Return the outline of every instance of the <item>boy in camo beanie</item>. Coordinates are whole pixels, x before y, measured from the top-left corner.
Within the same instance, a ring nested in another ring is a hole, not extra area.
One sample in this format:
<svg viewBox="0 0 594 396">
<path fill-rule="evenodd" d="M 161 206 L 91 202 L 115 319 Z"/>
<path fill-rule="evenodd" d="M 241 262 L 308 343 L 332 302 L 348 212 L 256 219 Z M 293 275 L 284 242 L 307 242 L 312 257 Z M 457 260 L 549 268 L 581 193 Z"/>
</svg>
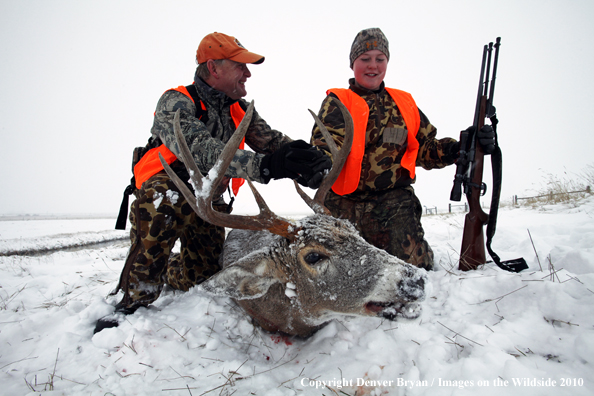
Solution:
<svg viewBox="0 0 594 396">
<path fill-rule="evenodd" d="M 420 166 L 426 169 L 437 169 L 453 164 L 458 157 L 459 143 L 453 138 L 436 139 L 436 129 L 418 108 L 412 96 L 404 91 L 387 87 L 384 82 L 389 60 L 389 46 L 387 38 L 379 28 L 369 28 L 360 31 L 354 39 L 349 56 L 354 77 L 349 79 L 349 88 L 330 88 L 317 116 L 330 133 L 335 143 L 341 147 L 347 134 L 346 121 L 337 105 L 337 101 L 342 102 L 351 114 L 354 126 L 353 148 L 337 182 L 325 198 L 324 204 L 334 217 L 346 219 L 353 224 L 367 242 L 395 256 L 412 265 L 429 270 L 434 267 L 434 254 L 425 236 L 421 221 L 421 204 L 412 187 L 416 179 L 415 167 Z M 322 150 L 329 151 L 328 146 L 319 126 L 314 125 L 311 142 Z"/>
<path fill-rule="evenodd" d="M 379 28 L 371 28 L 362 30 L 358 33 L 352 44 L 350 55 L 350 67 L 352 68 L 354 62 L 359 56 L 368 51 L 377 49 L 384 53 L 389 60 L 390 55 L 389 52 L 389 44 L 387 39 L 383 33 Z"/>
</svg>

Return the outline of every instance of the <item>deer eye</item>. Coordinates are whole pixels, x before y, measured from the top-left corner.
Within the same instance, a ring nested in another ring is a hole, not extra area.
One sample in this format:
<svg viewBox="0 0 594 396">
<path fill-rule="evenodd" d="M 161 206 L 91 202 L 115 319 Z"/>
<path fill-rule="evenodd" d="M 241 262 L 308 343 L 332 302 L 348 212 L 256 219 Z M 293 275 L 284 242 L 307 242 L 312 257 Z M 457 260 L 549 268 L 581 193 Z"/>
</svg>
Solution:
<svg viewBox="0 0 594 396">
<path fill-rule="evenodd" d="M 313 265 L 327 257 L 315 252 L 310 252 L 312 253 L 308 253 L 304 258 L 304 261 L 308 264 Z"/>
</svg>

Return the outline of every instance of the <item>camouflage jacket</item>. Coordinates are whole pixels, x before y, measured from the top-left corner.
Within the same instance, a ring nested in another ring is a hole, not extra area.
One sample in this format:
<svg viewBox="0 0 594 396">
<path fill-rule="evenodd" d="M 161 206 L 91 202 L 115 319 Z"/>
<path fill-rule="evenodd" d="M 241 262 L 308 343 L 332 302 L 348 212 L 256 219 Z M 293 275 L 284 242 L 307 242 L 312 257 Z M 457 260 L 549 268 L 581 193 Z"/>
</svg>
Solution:
<svg viewBox="0 0 594 396">
<path fill-rule="evenodd" d="M 183 134 L 197 165 L 204 175 L 213 167 L 225 144 L 230 138 L 236 129 L 230 113 L 230 106 L 235 102 L 223 93 L 212 88 L 197 76 L 195 76 L 195 85 L 199 97 L 207 109 L 207 114 L 203 118 L 204 122 L 196 118 L 196 107 L 191 98 L 177 91 L 169 90 L 162 95 L 157 105 L 155 113 L 153 126 L 151 130 L 152 136 L 146 148 L 156 147 L 164 143 L 179 159 L 181 156 L 173 131 L 173 118 L 176 111 L 180 109 L 180 122 Z M 248 178 L 253 181 L 264 182 L 260 174 L 260 165 L 264 155 L 272 153 L 285 143 L 293 140 L 276 130 L 271 129 L 254 109 L 251 122 L 245 136 L 245 144 L 255 151 L 238 150 L 226 173 L 227 177 Z M 245 110 L 249 104 L 241 98 L 240 105 Z"/>
<path fill-rule="evenodd" d="M 363 98 L 369 107 L 369 117 L 367 125 L 364 156 L 362 162 L 362 171 L 358 186 L 354 193 L 379 191 L 409 186 L 416 181 L 410 178 L 409 172 L 400 166 L 400 162 L 407 148 L 406 134 L 403 135 L 404 142 L 388 142 L 388 134 L 396 129 L 407 128 L 396 104 L 384 88 L 383 82 L 378 93 L 363 89 L 355 85 L 355 79 L 350 79 L 350 89 Z M 453 163 L 456 159 L 459 145 L 455 139 L 449 138 L 435 139 L 437 131 L 420 109 L 420 127 L 416 137 L 419 143 L 419 149 L 416 161 L 416 165 L 428 170 L 436 168 L 442 168 Z M 333 137 L 338 147 L 341 147 L 344 137 L 344 120 L 340 111 L 333 103 L 332 97 L 337 98 L 331 93 L 323 102 L 318 116 Z M 327 150 L 325 141 L 318 127 L 314 126 L 311 143 Z"/>
</svg>

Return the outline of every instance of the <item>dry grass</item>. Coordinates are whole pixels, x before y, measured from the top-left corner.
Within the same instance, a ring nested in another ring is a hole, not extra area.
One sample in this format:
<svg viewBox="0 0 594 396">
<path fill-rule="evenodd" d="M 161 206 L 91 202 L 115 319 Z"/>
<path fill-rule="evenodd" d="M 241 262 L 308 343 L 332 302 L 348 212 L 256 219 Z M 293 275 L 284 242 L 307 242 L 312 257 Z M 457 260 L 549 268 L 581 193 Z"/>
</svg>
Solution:
<svg viewBox="0 0 594 396">
<path fill-rule="evenodd" d="M 562 176 L 550 174 L 545 175 L 545 185 L 532 197 L 518 197 L 517 204 L 525 206 L 539 206 L 544 204 L 575 203 L 582 199 L 592 195 L 592 187 L 594 187 L 594 164 L 589 164 L 581 173 L 575 174 L 571 174 L 565 171 Z"/>
</svg>

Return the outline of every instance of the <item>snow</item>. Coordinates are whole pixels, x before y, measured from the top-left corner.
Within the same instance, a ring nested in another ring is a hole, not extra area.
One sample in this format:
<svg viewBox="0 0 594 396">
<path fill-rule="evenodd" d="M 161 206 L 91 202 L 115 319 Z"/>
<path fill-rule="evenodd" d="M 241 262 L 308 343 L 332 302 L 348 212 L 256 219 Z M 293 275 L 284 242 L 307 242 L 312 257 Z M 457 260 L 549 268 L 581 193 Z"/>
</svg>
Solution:
<svg viewBox="0 0 594 396">
<path fill-rule="evenodd" d="M 475 271 L 457 271 L 457 254 L 461 241 L 463 213 L 423 217 L 426 236 L 436 255 L 436 270 L 430 272 L 420 318 L 391 322 L 377 318 L 342 318 L 334 321 L 307 340 L 289 339 L 253 328 L 248 318 L 229 298 L 213 297 L 196 287 L 185 293 L 168 290 L 151 307 L 127 316 L 121 326 L 93 335 L 95 320 L 112 312 L 119 296 L 106 297 L 117 283 L 127 250 L 126 231 L 113 231 L 114 219 L 0 221 L 0 393 L 8 395 L 257 395 L 523 395 L 592 395 L 594 388 L 591 374 L 594 358 L 594 196 L 577 204 L 522 208 L 501 208 L 493 247 L 503 260 L 524 257 L 531 268 L 519 274 L 504 272 L 491 263 Z M 31 256 L 8 254 L 17 251 L 40 251 L 78 246 L 78 250 L 57 250 Z"/>
<path fill-rule="evenodd" d="M 121 230 L 114 230 L 115 219 L 93 219 L 89 218 L 75 219 L 61 219 L 51 218 L 23 220 L 3 220 L 0 216 L 0 256 L 19 252 L 29 254 L 67 248 L 74 248 L 126 239 L 129 233 Z"/>
<path fill-rule="evenodd" d="M 293 298 L 297 297 L 296 286 L 296 285 L 290 282 L 287 282 L 286 285 L 285 291 L 285 295 L 289 298 Z"/>
</svg>

